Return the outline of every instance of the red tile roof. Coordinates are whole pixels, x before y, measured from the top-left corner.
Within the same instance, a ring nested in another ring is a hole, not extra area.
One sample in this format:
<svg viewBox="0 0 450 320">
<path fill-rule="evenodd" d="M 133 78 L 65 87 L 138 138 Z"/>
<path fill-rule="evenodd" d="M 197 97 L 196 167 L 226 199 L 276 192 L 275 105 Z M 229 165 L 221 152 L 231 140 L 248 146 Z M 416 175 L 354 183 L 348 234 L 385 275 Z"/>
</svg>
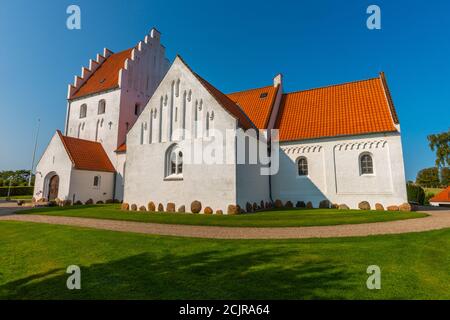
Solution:
<svg viewBox="0 0 450 320">
<path fill-rule="evenodd" d="M 394 125 L 396 118 L 391 100 L 382 77 L 366 80 L 285 94 L 282 99 L 276 128 L 279 128 L 280 141 L 284 141 L 308 139 L 337 136 L 362 134 L 369 133 L 398 131 Z"/>
<path fill-rule="evenodd" d="M 115 152 L 119 153 L 126 152 L 127 148 L 127 147 L 126 143 L 124 143 L 120 145 L 115 151 Z"/>
<path fill-rule="evenodd" d="M 120 69 L 124 67 L 125 60 L 131 57 L 132 48 L 126 50 L 113 54 L 104 61 L 100 66 L 79 89 L 70 99 L 73 99 L 92 94 L 97 93 L 118 87 L 119 83 L 119 73 Z"/>
<path fill-rule="evenodd" d="M 100 143 L 96 142 L 64 136 L 58 129 L 58 134 L 73 164 L 75 169 L 82 170 L 92 171 L 115 172 L 114 166 L 113 166 L 104 149 Z"/>
<path fill-rule="evenodd" d="M 183 63 L 192 73 L 200 82 L 211 95 L 215 98 L 218 103 L 234 117 L 238 120 L 240 125 L 245 129 L 256 128 L 256 127 L 245 112 L 238 106 L 226 95 L 212 85 L 192 70 L 178 54 L 177 58 L 178 57 Z"/>
<path fill-rule="evenodd" d="M 266 129 L 267 127 L 277 93 L 278 87 L 270 86 L 259 88 L 244 91 L 227 94 L 228 97 L 235 103 L 242 108 L 258 129 Z"/>
<path fill-rule="evenodd" d="M 450 204 L 450 186 L 448 187 L 439 193 L 429 200 L 431 202 L 449 202 Z"/>
</svg>

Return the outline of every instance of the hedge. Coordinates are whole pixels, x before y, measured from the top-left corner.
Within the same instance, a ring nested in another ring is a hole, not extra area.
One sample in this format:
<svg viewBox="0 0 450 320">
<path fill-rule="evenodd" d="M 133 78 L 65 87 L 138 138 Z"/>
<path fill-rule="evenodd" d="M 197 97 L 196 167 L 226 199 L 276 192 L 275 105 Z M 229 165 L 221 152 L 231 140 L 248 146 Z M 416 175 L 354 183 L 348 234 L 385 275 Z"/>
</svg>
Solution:
<svg viewBox="0 0 450 320">
<path fill-rule="evenodd" d="M 16 187 L 12 186 L 10 190 L 10 196 L 20 196 L 33 195 L 34 186 L 17 186 Z M 0 197 L 6 197 L 8 194 L 8 187 L 0 187 Z"/>
<path fill-rule="evenodd" d="M 424 190 L 421 186 L 413 184 L 407 184 L 407 192 L 408 202 L 412 202 L 417 203 L 421 205 L 423 205 L 425 201 L 425 194 Z"/>
</svg>

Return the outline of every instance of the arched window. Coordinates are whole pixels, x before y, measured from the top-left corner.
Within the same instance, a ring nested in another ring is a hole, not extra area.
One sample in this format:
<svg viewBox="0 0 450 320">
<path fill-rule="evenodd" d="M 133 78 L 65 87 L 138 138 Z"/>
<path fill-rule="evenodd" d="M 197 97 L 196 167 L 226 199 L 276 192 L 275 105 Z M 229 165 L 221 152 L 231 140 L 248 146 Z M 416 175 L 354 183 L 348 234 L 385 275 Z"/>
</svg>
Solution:
<svg viewBox="0 0 450 320">
<path fill-rule="evenodd" d="M 85 118 L 87 114 L 87 106 L 86 104 L 82 104 L 80 107 L 80 118 Z"/>
<path fill-rule="evenodd" d="M 104 114 L 106 110 L 106 101 L 103 99 L 99 101 L 98 106 L 98 114 L 101 115 L 99 114 Z"/>
<path fill-rule="evenodd" d="M 98 141 L 99 128 L 100 124 L 100 119 L 98 120 L 97 121 L 95 135 L 95 141 Z"/>
<path fill-rule="evenodd" d="M 183 154 L 181 150 L 177 144 L 171 146 L 168 150 L 166 154 L 166 172 L 165 176 L 168 178 L 182 179 L 183 169 Z"/>
<path fill-rule="evenodd" d="M 183 170 L 183 155 L 182 151 L 178 151 L 177 157 L 178 155 L 177 161 L 178 159 L 177 164 L 177 172 L 178 174 L 182 174 Z"/>
<path fill-rule="evenodd" d="M 298 161 L 298 172 L 299 176 L 307 176 L 308 174 L 308 163 L 306 158 L 304 157 L 300 157 Z"/>
<path fill-rule="evenodd" d="M 94 176 L 93 186 L 96 188 L 99 188 L 100 186 L 101 177 L 99 176 Z"/>
<path fill-rule="evenodd" d="M 360 171 L 362 175 L 367 174 L 372 174 L 374 173 L 373 166 L 373 160 L 371 155 L 366 153 L 360 156 Z"/>
</svg>

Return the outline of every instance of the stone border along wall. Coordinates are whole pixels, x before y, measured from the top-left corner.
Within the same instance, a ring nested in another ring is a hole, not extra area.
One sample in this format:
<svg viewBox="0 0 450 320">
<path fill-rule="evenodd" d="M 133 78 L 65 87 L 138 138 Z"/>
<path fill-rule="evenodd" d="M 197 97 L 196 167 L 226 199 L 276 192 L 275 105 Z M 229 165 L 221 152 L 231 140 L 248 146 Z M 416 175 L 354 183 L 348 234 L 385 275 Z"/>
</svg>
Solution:
<svg viewBox="0 0 450 320">
<path fill-rule="evenodd" d="M 290 200 L 283 204 L 281 200 L 278 199 L 273 203 L 261 201 L 260 204 L 247 202 L 245 209 L 235 204 L 230 204 L 227 209 L 227 214 L 233 215 L 238 214 L 262 211 L 274 208 L 277 209 L 289 209 L 294 208 L 294 204 Z M 176 213 L 174 212 L 185 213 L 186 211 L 185 205 L 180 206 L 177 211 L 175 203 L 168 202 L 165 209 L 162 203 L 157 204 L 151 200 L 147 206 L 139 206 L 135 204 L 122 203 L 121 210 L 126 211 L 159 212 Z M 202 213 L 208 215 L 214 214 L 213 208 L 207 206 L 202 210 L 203 207 L 200 201 L 195 200 L 191 203 L 190 212 L 195 214 Z M 331 209 L 349 210 L 349 207 L 345 204 L 331 204 L 328 200 L 324 200 L 319 203 L 319 208 L 326 209 L 333 208 Z M 407 212 L 413 209 L 410 204 L 406 203 L 399 205 L 391 205 L 386 208 L 387 211 L 402 211 Z M 311 201 L 306 202 L 302 201 L 296 201 L 295 208 L 313 209 L 314 208 Z M 358 206 L 360 210 L 372 210 L 368 201 L 361 201 Z M 375 203 L 375 210 L 380 211 L 385 211 L 385 208 L 379 203 Z M 220 215 L 224 214 L 223 210 L 216 210 L 215 214 Z"/>
</svg>

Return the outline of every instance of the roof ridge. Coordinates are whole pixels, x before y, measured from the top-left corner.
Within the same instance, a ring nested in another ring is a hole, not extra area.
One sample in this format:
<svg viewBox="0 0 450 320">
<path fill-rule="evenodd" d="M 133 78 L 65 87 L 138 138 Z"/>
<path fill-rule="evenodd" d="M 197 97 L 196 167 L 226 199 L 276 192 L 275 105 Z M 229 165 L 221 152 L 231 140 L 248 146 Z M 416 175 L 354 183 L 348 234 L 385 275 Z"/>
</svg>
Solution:
<svg viewBox="0 0 450 320">
<path fill-rule="evenodd" d="M 66 139 L 71 139 L 85 142 L 90 143 L 103 145 L 100 142 L 96 141 L 95 141 L 84 139 L 74 137 L 66 136 L 62 135 L 63 138 Z"/>
<path fill-rule="evenodd" d="M 371 81 L 380 79 L 378 78 L 380 77 L 375 77 L 371 78 L 359 80 L 351 81 L 335 84 L 332 84 L 320 87 L 316 87 L 307 89 L 294 91 L 290 92 L 283 93 L 283 96 L 285 96 L 289 94 L 293 94 L 297 93 L 310 91 L 323 89 L 352 84 L 363 82 Z"/>
<path fill-rule="evenodd" d="M 73 165 L 75 165 L 75 161 L 65 140 L 65 137 L 59 129 L 58 128 L 57 132 L 63 145 L 65 149 L 67 154 L 68 154 L 71 161 Z"/>
<path fill-rule="evenodd" d="M 274 86 L 272 85 L 266 85 L 268 86 L 259 87 L 250 89 L 242 90 L 234 92 L 227 93 L 224 95 L 229 95 L 242 93 L 252 91 L 258 90 L 266 88 L 270 88 Z"/>
<path fill-rule="evenodd" d="M 379 80 L 380 80 L 387 100 L 391 115 L 392 119 L 395 124 L 399 124 L 399 120 L 397 112 L 396 112 L 392 97 L 390 91 L 389 87 L 388 87 L 386 78 L 384 72 L 380 72 L 379 76 Z"/>
</svg>

